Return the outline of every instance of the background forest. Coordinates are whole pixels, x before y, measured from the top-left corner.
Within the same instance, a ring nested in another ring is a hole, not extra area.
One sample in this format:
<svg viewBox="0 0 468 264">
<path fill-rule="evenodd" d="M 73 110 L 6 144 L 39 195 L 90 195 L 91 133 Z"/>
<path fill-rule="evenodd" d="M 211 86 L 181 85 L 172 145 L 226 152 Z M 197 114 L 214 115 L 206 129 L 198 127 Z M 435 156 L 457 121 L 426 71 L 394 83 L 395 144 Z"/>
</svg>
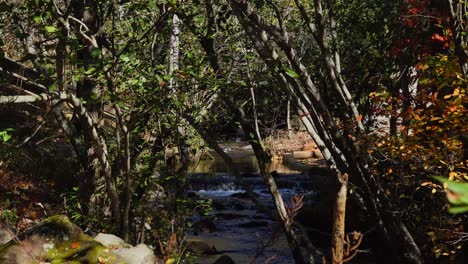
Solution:
<svg viewBox="0 0 468 264">
<path fill-rule="evenodd" d="M 361 263 L 464 263 L 468 257 L 468 217 L 465 213 L 468 209 L 468 146 L 467 80 L 468 76 L 467 26 L 467 4 L 459 0 L 342 1 L 338 0 L 207 0 L 203 1 L 149 0 L 39 0 L 23 1 L 7 0 L 0 3 L 0 219 L 21 231 L 26 229 L 25 218 L 35 222 L 54 214 L 66 214 L 80 227 L 117 234 L 127 242 L 152 244 L 158 257 L 167 261 L 194 261 L 184 249 L 185 235 L 192 227 L 187 218 L 210 209 L 209 201 L 193 199 L 188 191 L 188 166 L 208 150 L 217 151 L 234 175 L 242 178 L 242 174 L 221 145 L 239 128 L 255 154 L 261 174 L 274 202 L 273 212 L 285 235 L 295 263 L 342 263 L 349 260 Z M 282 198 L 270 168 L 275 148 L 275 138 L 292 138 L 300 130 L 308 133 L 326 162 L 328 183 L 320 194 L 318 207 L 297 195 L 291 205 Z M 373 257 L 362 258 L 362 248 L 370 248 Z M 314 230 L 321 230 L 329 236 L 318 236 Z"/>
</svg>

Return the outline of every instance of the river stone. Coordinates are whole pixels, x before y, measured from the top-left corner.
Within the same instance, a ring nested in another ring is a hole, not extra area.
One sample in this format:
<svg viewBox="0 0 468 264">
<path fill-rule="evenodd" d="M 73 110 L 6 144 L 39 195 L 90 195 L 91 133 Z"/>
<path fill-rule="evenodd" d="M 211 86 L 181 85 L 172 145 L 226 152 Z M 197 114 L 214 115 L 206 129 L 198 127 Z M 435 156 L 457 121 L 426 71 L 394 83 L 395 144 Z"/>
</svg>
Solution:
<svg viewBox="0 0 468 264">
<path fill-rule="evenodd" d="M 216 260 L 213 264 L 235 264 L 235 263 L 232 258 L 226 255 L 224 255 L 222 256 Z"/>
<path fill-rule="evenodd" d="M 258 198 L 259 195 L 257 193 L 253 192 L 244 192 L 246 191 L 242 192 L 235 193 L 229 196 L 232 197 L 244 199 L 253 199 Z"/>
<path fill-rule="evenodd" d="M 206 233 L 213 233 L 217 229 L 213 219 L 207 218 L 209 219 L 203 219 L 193 225 L 193 228 L 195 232 Z"/>
<path fill-rule="evenodd" d="M 211 206 L 216 210 L 221 211 L 219 210 L 224 210 L 226 209 L 226 205 L 224 204 L 219 200 L 213 200 Z"/>
<path fill-rule="evenodd" d="M 155 262 L 155 256 L 153 252 L 147 245 L 143 244 L 140 244 L 136 246 L 131 248 L 121 248 L 114 251 L 113 250 L 114 254 L 118 256 L 120 261 L 122 261 L 129 264 L 154 264 Z"/>
<path fill-rule="evenodd" d="M 213 255 L 218 253 L 215 247 L 213 246 L 208 245 L 207 243 L 199 240 L 190 240 L 186 242 L 187 250 L 197 255 Z"/>
<path fill-rule="evenodd" d="M 244 214 L 226 213 L 216 213 L 216 217 L 225 219 L 226 220 L 231 220 L 240 218 L 244 218 L 247 216 Z"/>
<path fill-rule="evenodd" d="M 5 224 L 4 224 L 0 222 L 0 245 L 2 245 L 8 242 L 12 239 L 13 239 L 13 234 L 14 234 L 10 227 Z"/>
<path fill-rule="evenodd" d="M 120 248 L 129 248 L 132 246 L 128 244 L 123 240 L 123 239 L 115 235 L 111 234 L 99 233 L 94 239 L 102 244 L 108 248 L 112 249 L 115 248 L 115 249 Z"/>
<path fill-rule="evenodd" d="M 238 226 L 244 228 L 249 228 L 264 227 L 268 225 L 269 224 L 265 221 L 252 221 L 244 223 L 243 223 Z"/>
<path fill-rule="evenodd" d="M 100 243 L 88 236 L 76 225 L 71 222 L 66 216 L 61 215 L 57 215 L 48 218 L 30 229 L 18 235 L 18 239 L 12 240 L 4 245 L 0 246 L 0 263 L 7 264 L 40 263 L 40 262 L 59 263 L 119 263 L 114 255 Z"/>
</svg>

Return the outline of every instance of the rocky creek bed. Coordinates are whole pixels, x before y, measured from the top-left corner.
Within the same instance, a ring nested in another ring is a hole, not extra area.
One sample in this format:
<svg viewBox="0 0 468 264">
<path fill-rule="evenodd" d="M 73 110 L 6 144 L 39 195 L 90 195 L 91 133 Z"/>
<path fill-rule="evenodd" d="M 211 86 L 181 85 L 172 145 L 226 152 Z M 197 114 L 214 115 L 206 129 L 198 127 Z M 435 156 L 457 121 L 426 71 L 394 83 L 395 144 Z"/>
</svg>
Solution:
<svg viewBox="0 0 468 264">
<path fill-rule="evenodd" d="M 191 176 L 189 182 L 193 192 L 201 199 L 211 200 L 213 209 L 208 216 L 194 216 L 194 232 L 188 236 L 188 241 L 197 241 L 205 243 L 212 250 L 199 257 L 196 263 L 204 264 L 213 263 L 221 254 L 231 257 L 235 263 L 264 263 L 268 260 L 272 263 L 292 263 L 293 261 L 286 239 L 275 216 L 270 213 L 275 211 L 271 196 L 266 188 L 262 178 L 256 174 L 244 175 L 242 181 L 252 187 L 257 201 L 266 206 L 266 210 L 254 202 L 241 187 L 240 180 L 229 174 L 205 175 L 196 174 Z M 277 174 L 276 179 L 284 200 L 288 205 L 294 194 L 305 195 L 305 202 L 312 202 L 315 196 L 314 185 L 318 179 L 314 179 L 307 175 L 290 173 L 291 174 Z"/>
</svg>

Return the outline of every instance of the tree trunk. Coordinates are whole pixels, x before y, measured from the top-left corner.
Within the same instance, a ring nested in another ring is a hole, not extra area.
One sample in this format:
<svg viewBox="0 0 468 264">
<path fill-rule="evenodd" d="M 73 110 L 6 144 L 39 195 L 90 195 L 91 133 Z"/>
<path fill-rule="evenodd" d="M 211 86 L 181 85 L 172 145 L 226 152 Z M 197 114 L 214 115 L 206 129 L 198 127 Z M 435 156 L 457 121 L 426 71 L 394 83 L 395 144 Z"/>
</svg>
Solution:
<svg viewBox="0 0 468 264">
<path fill-rule="evenodd" d="M 291 123 L 291 109 L 290 111 L 291 105 L 291 101 L 289 97 L 287 103 L 286 120 L 288 133 L 288 137 L 291 138 L 292 138 L 293 134 Z"/>
<path fill-rule="evenodd" d="M 177 14 L 173 14 L 172 21 L 170 41 L 169 56 L 168 75 L 172 75 L 169 81 L 169 88 L 172 92 L 174 94 L 175 100 L 179 100 L 177 97 L 176 78 L 175 80 L 174 75 L 179 69 L 180 36 L 180 20 Z M 186 133 L 185 129 L 182 124 L 184 120 L 177 120 L 178 142 L 179 153 L 182 166 L 181 168 L 177 169 L 180 172 L 184 172 L 188 167 L 190 160 L 189 153 L 186 141 Z M 174 110 L 179 113 L 177 116 L 180 116 L 181 109 Z"/>
<path fill-rule="evenodd" d="M 342 264 L 344 257 L 344 247 L 345 225 L 346 202 L 347 198 L 347 190 L 348 174 L 341 174 L 338 181 L 339 187 L 336 197 L 334 212 L 333 232 L 332 237 L 332 263 L 337 264 Z"/>
</svg>

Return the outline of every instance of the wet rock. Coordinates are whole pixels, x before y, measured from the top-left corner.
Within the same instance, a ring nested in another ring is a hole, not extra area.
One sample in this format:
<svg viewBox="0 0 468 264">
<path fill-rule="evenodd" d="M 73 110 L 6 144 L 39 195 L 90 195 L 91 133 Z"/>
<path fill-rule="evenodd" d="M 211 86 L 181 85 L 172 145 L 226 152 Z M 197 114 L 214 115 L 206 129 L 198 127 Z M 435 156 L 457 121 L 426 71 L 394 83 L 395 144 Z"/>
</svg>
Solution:
<svg viewBox="0 0 468 264">
<path fill-rule="evenodd" d="M 14 233 L 10 227 L 5 224 L 4 224 L 0 222 L 0 245 L 2 245 L 6 243 L 12 239 L 13 239 L 13 235 Z"/>
<path fill-rule="evenodd" d="M 243 210 L 247 209 L 247 205 L 243 201 L 239 200 L 234 200 L 230 205 L 230 207 L 236 210 Z"/>
<path fill-rule="evenodd" d="M 226 205 L 221 202 L 222 201 L 217 200 L 213 200 L 212 203 L 212 207 L 216 210 L 221 211 L 219 210 L 224 210 L 226 209 Z"/>
<path fill-rule="evenodd" d="M 238 226 L 244 228 L 249 228 L 264 227 L 268 225 L 269 224 L 265 221 L 252 221 L 244 223 L 243 223 Z"/>
<path fill-rule="evenodd" d="M 243 218 L 246 216 L 242 214 L 225 213 L 217 213 L 216 216 L 220 218 L 222 218 L 226 220 L 230 220 L 234 219 Z"/>
<path fill-rule="evenodd" d="M 226 255 L 224 255 L 222 256 L 216 260 L 213 264 L 235 264 L 235 263 L 232 258 Z"/>
<path fill-rule="evenodd" d="M 114 251 L 114 254 L 118 256 L 120 261 L 131 264 L 154 264 L 155 262 L 155 256 L 153 252 L 148 246 L 144 244 L 141 244 L 131 248 L 121 248 Z"/>
<path fill-rule="evenodd" d="M 102 244 L 108 248 L 112 249 L 115 248 L 129 248 L 132 246 L 128 244 L 121 238 L 112 234 L 109 234 L 99 233 L 94 239 Z"/>
<path fill-rule="evenodd" d="M 65 263 L 69 262 L 78 263 L 97 263 L 99 261 L 107 263 L 112 263 L 118 260 L 116 256 L 109 252 L 109 250 L 100 243 L 88 236 L 76 225 L 71 222 L 66 216 L 61 215 L 57 215 L 48 218 L 37 225 L 19 235 L 17 240 L 12 240 L 4 245 L 0 246 L 0 263 L 16 264 L 33 263 L 38 260 L 53 263 Z"/>
<path fill-rule="evenodd" d="M 187 198 L 190 198 L 197 199 L 201 197 L 196 193 L 192 191 L 187 193 Z"/>
<path fill-rule="evenodd" d="M 217 250 L 216 249 L 213 245 L 209 245 L 205 242 L 198 240 L 190 240 L 186 242 L 187 250 L 197 255 L 211 255 L 218 254 Z"/>
<path fill-rule="evenodd" d="M 140 264 L 151 264 L 155 263 L 155 256 L 153 252 L 147 245 L 143 244 L 138 245 L 134 247 L 124 242 L 124 240 L 117 236 L 110 234 L 99 233 L 95 238 L 95 240 L 101 243 L 109 249 L 111 253 L 117 256 L 119 263 Z"/>
<path fill-rule="evenodd" d="M 213 220 L 211 219 L 203 219 L 196 223 L 195 223 L 193 227 L 195 232 L 206 233 L 211 233 L 215 231 L 216 231 L 216 226 Z"/>
<path fill-rule="evenodd" d="M 259 174 L 251 173 L 245 173 L 241 174 L 241 177 L 244 178 L 248 178 L 259 177 Z"/>
<path fill-rule="evenodd" d="M 232 197 L 244 199 L 248 199 L 257 198 L 259 195 L 257 193 L 251 192 L 237 192 L 239 193 L 235 193 L 230 196 Z"/>
</svg>

